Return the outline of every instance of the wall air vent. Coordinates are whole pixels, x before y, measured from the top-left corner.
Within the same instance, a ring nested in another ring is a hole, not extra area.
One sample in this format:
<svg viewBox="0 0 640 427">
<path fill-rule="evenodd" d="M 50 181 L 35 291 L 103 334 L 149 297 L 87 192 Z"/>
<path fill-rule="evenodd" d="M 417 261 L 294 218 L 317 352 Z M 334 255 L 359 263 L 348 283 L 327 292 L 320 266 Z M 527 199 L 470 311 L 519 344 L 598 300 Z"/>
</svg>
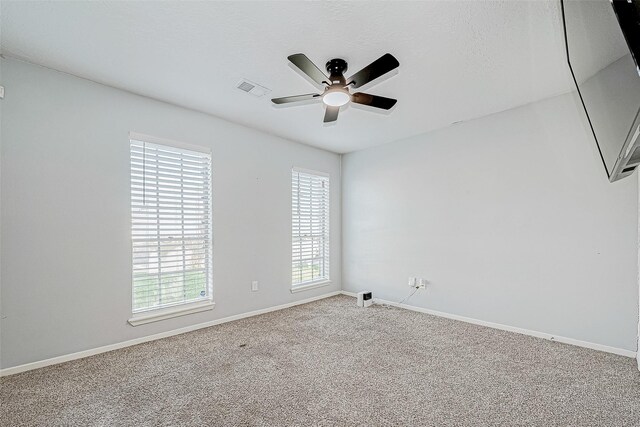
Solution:
<svg viewBox="0 0 640 427">
<path fill-rule="evenodd" d="M 261 97 L 266 94 L 270 92 L 270 89 L 248 80 L 244 79 L 237 84 L 237 88 L 243 91 L 256 97 Z"/>
</svg>

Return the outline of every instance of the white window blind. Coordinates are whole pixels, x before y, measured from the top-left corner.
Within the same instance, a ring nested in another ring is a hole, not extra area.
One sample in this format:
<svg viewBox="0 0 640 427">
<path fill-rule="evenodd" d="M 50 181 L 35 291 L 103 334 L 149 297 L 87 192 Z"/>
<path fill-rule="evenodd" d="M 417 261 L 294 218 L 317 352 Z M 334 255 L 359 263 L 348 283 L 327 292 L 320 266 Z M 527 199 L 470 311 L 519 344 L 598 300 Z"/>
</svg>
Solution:
<svg viewBox="0 0 640 427">
<path fill-rule="evenodd" d="M 167 145 L 130 139 L 133 276 L 133 313 L 212 299 L 212 233 L 211 200 L 211 154 Z"/>
<path fill-rule="evenodd" d="M 329 175 L 293 168 L 292 173 L 292 286 L 303 285 L 321 281 L 329 280 Z"/>
</svg>

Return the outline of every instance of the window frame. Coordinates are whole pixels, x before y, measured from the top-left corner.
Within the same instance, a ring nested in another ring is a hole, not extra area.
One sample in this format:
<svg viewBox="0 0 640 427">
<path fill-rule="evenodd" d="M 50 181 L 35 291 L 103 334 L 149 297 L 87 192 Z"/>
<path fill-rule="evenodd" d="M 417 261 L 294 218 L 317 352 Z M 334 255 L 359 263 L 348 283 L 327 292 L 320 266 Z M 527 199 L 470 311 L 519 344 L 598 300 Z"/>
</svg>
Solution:
<svg viewBox="0 0 640 427">
<path fill-rule="evenodd" d="M 290 271 L 291 275 L 290 286 L 290 291 L 294 293 L 326 286 L 331 284 L 331 229 L 331 178 L 330 173 L 316 170 L 298 167 L 295 166 L 291 168 L 290 182 L 291 200 L 290 246 L 291 250 L 290 261 Z M 294 283 L 293 272 L 293 265 L 294 261 L 293 254 L 293 243 L 295 236 L 293 226 L 293 206 L 294 202 L 293 195 L 293 174 L 300 173 L 315 176 L 321 178 L 325 178 L 328 184 L 327 196 L 326 217 L 327 228 L 326 235 L 326 242 L 322 243 L 327 246 L 324 249 L 327 262 L 326 271 L 323 277 L 313 280 L 296 283 Z"/>
<path fill-rule="evenodd" d="M 143 134 L 135 132 L 129 132 L 128 144 L 129 150 L 129 177 L 130 225 L 129 230 L 130 244 L 131 280 L 130 284 L 131 296 L 131 318 L 127 321 L 130 325 L 135 326 L 185 315 L 211 310 L 215 307 L 214 297 L 213 258 L 214 249 L 213 230 L 213 177 L 212 152 L 211 148 Z M 209 253 L 205 260 L 209 267 L 209 271 L 206 278 L 206 297 L 194 300 L 179 302 L 164 306 L 147 308 L 134 311 L 134 292 L 133 248 L 134 240 L 133 233 L 134 217 L 134 209 L 132 197 L 132 160 L 131 149 L 133 141 L 166 146 L 170 148 L 203 154 L 209 157 L 209 174 L 208 227 Z"/>
</svg>

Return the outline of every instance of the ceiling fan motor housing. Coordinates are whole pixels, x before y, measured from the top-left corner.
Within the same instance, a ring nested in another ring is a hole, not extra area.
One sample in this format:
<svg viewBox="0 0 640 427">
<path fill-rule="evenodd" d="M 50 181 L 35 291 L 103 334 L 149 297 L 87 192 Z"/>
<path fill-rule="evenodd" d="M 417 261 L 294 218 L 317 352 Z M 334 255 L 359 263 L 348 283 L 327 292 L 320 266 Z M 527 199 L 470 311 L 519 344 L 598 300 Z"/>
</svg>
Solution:
<svg viewBox="0 0 640 427">
<path fill-rule="evenodd" d="M 338 58 L 329 60 L 326 64 L 327 71 L 330 75 L 331 83 L 343 83 L 344 78 L 344 74 L 348 68 L 348 64 L 345 60 Z"/>
</svg>

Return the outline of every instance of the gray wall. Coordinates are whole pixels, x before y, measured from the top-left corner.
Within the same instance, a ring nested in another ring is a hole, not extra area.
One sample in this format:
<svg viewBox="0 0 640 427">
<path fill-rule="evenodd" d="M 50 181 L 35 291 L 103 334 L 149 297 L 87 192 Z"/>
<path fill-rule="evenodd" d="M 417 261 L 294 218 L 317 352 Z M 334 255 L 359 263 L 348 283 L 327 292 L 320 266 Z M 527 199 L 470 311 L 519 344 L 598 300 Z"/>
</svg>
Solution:
<svg viewBox="0 0 640 427">
<path fill-rule="evenodd" d="M 635 177 L 610 184 L 574 95 L 568 94 L 380 147 L 343 156 L 343 289 L 350 291 L 372 290 L 376 297 L 398 301 L 408 295 L 407 276 L 423 276 L 431 281 L 426 291 L 419 291 L 407 304 L 440 311 L 635 351 L 638 309 L 637 258 L 637 181 Z"/>
<path fill-rule="evenodd" d="M 174 329 L 219 318 L 312 297 L 340 289 L 340 156 L 274 137 L 215 118 L 16 61 L 3 61 L 3 83 L 6 88 L 2 120 L 1 211 L 2 255 L 1 366 L 5 368 Z M 131 314 L 131 270 L 129 160 L 129 130 L 213 148 L 214 310 L 136 327 L 126 324 Z M 294 294 L 290 294 L 290 168 L 294 166 L 330 172 L 332 181 L 331 210 L 331 286 Z M 260 280 L 260 292 L 250 293 L 251 280 Z"/>
</svg>

